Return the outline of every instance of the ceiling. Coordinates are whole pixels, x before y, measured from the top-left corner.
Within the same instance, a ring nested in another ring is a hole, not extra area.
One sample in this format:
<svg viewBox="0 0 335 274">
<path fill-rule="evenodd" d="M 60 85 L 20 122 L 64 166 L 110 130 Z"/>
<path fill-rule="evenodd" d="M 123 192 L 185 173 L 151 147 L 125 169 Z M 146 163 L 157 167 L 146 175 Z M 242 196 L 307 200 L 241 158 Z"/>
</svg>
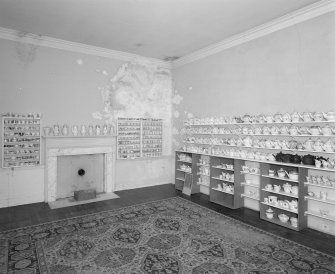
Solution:
<svg viewBox="0 0 335 274">
<path fill-rule="evenodd" d="M 320 0 L 0 0 L 0 27 L 86 44 L 165 60 L 171 60 L 181 57 L 277 18 L 291 12 L 319 1 Z"/>
</svg>

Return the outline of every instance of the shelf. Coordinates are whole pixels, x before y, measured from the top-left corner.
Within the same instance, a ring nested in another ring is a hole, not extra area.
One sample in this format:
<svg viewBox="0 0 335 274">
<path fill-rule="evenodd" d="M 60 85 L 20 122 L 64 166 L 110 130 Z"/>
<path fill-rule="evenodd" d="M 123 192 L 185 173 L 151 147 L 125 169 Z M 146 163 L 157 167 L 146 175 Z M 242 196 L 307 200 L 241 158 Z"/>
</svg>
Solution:
<svg viewBox="0 0 335 274">
<path fill-rule="evenodd" d="M 291 182 L 295 183 L 299 183 L 300 182 L 296 180 L 292 180 L 286 177 L 282 178 L 283 177 L 274 176 L 264 175 L 260 175 L 263 177 L 274 179 L 279 180 Z"/>
<path fill-rule="evenodd" d="M 178 171 L 184 172 L 190 174 L 193 172 L 184 171 L 186 170 L 176 169 Z"/>
<path fill-rule="evenodd" d="M 212 177 L 210 178 L 214 179 L 227 182 L 232 183 L 234 183 L 234 181 L 223 179 L 221 179 L 217 177 Z"/>
<path fill-rule="evenodd" d="M 290 197 L 298 199 L 299 197 L 300 196 L 296 195 L 284 192 L 285 191 L 281 191 L 277 192 L 272 190 L 260 189 L 263 191 L 264 191 L 276 194 Z"/>
<path fill-rule="evenodd" d="M 197 145 L 216 146 L 222 146 L 238 148 L 253 149 L 271 150 L 282 151 L 300 152 L 309 153 L 316 153 L 331 154 L 335 154 L 335 151 L 328 152 L 326 151 L 304 150 L 296 149 L 292 149 L 286 148 L 288 149 L 280 148 L 268 148 L 264 147 L 246 146 L 229 145 L 225 144 L 217 144 L 201 143 L 189 142 L 185 142 L 185 143 Z"/>
<path fill-rule="evenodd" d="M 273 122 L 255 123 L 230 123 L 212 124 L 200 124 L 184 125 L 188 127 L 197 126 L 207 126 L 211 127 L 216 126 L 220 126 L 241 125 L 239 126 L 246 125 L 260 125 L 279 124 L 311 124 L 318 123 L 316 124 L 331 123 L 335 123 L 335 120 L 325 120 L 321 121 L 299 121 L 295 122 L 291 121 L 284 122 Z"/>
<path fill-rule="evenodd" d="M 241 171 L 241 174 L 244 174 L 247 175 L 245 174 L 258 176 L 262 175 L 259 173 L 253 173 L 249 172 Z"/>
<path fill-rule="evenodd" d="M 262 202 L 260 203 L 271 207 L 272 207 L 280 209 L 286 211 L 291 212 L 297 214 L 298 214 L 298 211 L 292 210 L 277 206 L 273 204 Z"/>
<path fill-rule="evenodd" d="M 210 166 L 213 168 L 224 170 L 230 171 L 234 171 L 234 169 L 230 169 L 219 166 Z"/>
<path fill-rule="evenodd" d="M 303 138 L 310 137 L 327 137 L 329 138 L 334 137 L 335 139 L 335 134 L 327 135 L 321 134 L 317 135 L 305 134 L 298 134 L 294 135 L 290 134 L 252 134 L 234 133 L 189 133 L 185 135 L 214 135 L 212 136 L 219 135 L 225 135 L 229 136 L 230 135 L 249 136 L 256 136 L 281 137 L 305 137 Z"/>
<path fill-rule="evenodd" d="M 317 184 L 310 183 L 306 182 L 304 182 L 304 185 L 313 186 L 323 188 L 331 189 L 335 190 L 335 187 L 333 186 L 328 186 Z"/>
<path fill-rule="evenodd" d="M 192 164 L 192 161 L 181 160 L 177 160 L 177 162 L 181 162 L 188 163 Z"/>
<path fill-rule="evenodd" d="M 311 211 L 307 211 L 306 210 L 305 215 L 309 215 L 324 219 L 335 222 L 335 218 L 334 216 L 326 215 L 320 215 L 322 214 L 317 212 Z"/>
<path fill-rule="evenodd" d="M 330 199 L 322 200 L 323 199 L 307 196 L 305 196 L 306 201 L 307 200 L 311 200 L 319 202 L 328 204 L 335 205 L 335 200 L 328 200 Z"/>
<path fill-rule="evenodd" d="M 252 199 L 258 201 L 259 201 L 259 197 L 251 196 L 250 196 L 246 194 L 241 194 L 241 197 L 246 197 L 244 198 Z"/>
<path fill-rule="evenodd" d="M 183 181 L 184 183 L 185 179 L 183 178 L 176 178 L 176 180 Z"/>
<path fill-rule="evenodd" d="M 300 229 L 297 227 L 295 227 L 290 224 L 290 221 L 285 222 L 287 223 L 281 222 L 278 218 L 274 217 L 273 219 L 270 219 L 265 216 L 264 220 L 266 220 L 272 223 L 286 227 L 297 231 Z"/>
<path fill-rule="evenodd" d="M 251 186 L 249 187 L 259 188 L 260 186 L 261 185 L 252 184 L 244 182 L 242 182 L 241 185 L 244 186 Z"/>
<path fill-rule="evenodd" d="M 224 193 L 232 195 L 234 195 L 234 193 L 233 192 L 229 192 L 221 190 L 214 188 L 210 188 L 213 190 Z"/>
<path fill-rule="evenodd" d="M 194 154 L 201 155 L 211 156 L 219 158 L 233 159 L 246 161 L 262 163 L 273 164 L 281 166 L 297 167 L 298 169 L 299 167 L 309 169 L 322 171 L 335 172 L 335 168 L 318 168 L 314 166 L 310 165 L 299 164 L 287 163 L 280 162 L 274 161 L 262 160 L 251 158 L 253 159 L 249 158 L 233 157 L 228 155 L 209 154 L 197 152 L 185 151 L 181 150 L 177 150 L 175 151 L 186 153 L 190 153 Z"/>
</svg>

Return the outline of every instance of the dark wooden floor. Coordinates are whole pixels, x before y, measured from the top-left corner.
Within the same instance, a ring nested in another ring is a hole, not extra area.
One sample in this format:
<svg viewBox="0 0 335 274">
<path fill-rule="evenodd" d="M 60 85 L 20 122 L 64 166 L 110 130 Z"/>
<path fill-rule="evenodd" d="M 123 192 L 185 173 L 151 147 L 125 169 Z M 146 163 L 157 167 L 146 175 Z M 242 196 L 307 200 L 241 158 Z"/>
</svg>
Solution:
<svg viewBox="0 0 335 274">
<path fill-rule="evenodd" d="M 179 196 L 216 211 L 272 233 L 328 254 L 335 257 L 335 236 L 331 236 L 311 229 L 305 229 L 299 232 L 294 231 L 268 222 L 259 218 L 259 212 L 254 211 L 246 208 L 242 208 L 233 210 L 209 202 L 207 195 L 199 194 L 195 194 L 191 197 L 183 196 L 182 192 L 174 190 L 174 185 L 168 185 L 151 187 L 122 191 L 116 192 L 121 198 L 65 208 L 51 210 L 46 203 L 39 203 L 0 209 L 0 231 L 53 221 L 56 220 L 88 214 L 138 204 L 172 197 Z"/>
</svg>

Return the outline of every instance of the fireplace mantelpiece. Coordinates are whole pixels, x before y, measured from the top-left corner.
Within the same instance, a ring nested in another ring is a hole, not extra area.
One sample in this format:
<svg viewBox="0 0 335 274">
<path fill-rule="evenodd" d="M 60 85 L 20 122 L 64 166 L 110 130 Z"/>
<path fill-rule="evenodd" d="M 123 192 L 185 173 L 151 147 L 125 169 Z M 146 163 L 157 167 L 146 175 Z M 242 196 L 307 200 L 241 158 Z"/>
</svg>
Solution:
<svg viewBox="0 0 335 274">
<path fill-rule="evenodd" d="M 107 138 L 78 138 L 75 143 L 70 140 L 65 140 L 68 139 L 63 137 L 58 139 L 56 138 L 49 139 L 45 137 L 45 162 L 46 166 L 45 173 L 45 202 L 53 202 L 56 200 L 57 192 L 57 157 L 61 156 L 93 154 L 104 154 L 104 159 L 103 190 L 105 193 L 109 193 L 113 192 L 115 183 L 115 160 L 116 156 L 115 151 L 116 142 L 115 137 Z"/>
</svg>

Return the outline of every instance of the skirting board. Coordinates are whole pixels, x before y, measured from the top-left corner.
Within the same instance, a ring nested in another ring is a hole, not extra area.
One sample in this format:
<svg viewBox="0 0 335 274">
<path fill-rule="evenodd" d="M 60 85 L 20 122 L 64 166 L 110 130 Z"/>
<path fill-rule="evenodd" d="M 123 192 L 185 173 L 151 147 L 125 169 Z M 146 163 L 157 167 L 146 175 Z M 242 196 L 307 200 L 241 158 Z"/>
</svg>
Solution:
<svg viewBox="0 0 335 274">
<path fill-rule="evenodd" d="M 172 182 L 170 181 L 158 182 L 152 181 L 154 182 L 147 184 L 149 183 L 137 185 L 127 185 L 115 186 L 115 187 L 114 191 L 118 191 L 134 189 L 139 188 L 155 186 L 167 184 L 172 184 Z"/>
</svg>

